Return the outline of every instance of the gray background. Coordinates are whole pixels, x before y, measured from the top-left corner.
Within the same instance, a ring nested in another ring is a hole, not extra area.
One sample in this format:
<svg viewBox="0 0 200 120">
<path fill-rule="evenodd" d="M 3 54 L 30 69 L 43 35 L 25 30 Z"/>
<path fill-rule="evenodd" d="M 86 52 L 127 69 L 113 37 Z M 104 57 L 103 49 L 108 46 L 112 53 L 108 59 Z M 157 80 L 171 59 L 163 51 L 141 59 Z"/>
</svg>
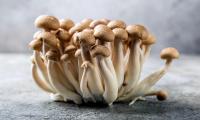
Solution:
<svg viewBox="0 0 200 120">
<path fill-rule="evenodd" d="M 34 26 L 33 23 L 36 17 L 42 14 L 54 15 L 60 18 L 70 18 L 77 22 L 84 18 L 90 18 L 95 19 L 102 18 L 117 19 L 121 19 L 125 21 L 129 24 L 138 23 L 143 24 L 149 28 L 152 33 L 157 36 L 157 44 L 153 48 L 153 53 L 158 53 L 162 48 L 170 46 L 175 47 L 183 53 L 196 54 L 200 54 L 200 49 L 198 48 L 200 44 L 200 0 L 135 0 L 101 0 L 97 1 L 93 0 L 30 0 L 0 0 L 0 52 L 21 52 L 25 53 L 31 51 L 27 48 L 27 44 L 32 40 L 32 34 L 37 30 Z"/>
</svg>

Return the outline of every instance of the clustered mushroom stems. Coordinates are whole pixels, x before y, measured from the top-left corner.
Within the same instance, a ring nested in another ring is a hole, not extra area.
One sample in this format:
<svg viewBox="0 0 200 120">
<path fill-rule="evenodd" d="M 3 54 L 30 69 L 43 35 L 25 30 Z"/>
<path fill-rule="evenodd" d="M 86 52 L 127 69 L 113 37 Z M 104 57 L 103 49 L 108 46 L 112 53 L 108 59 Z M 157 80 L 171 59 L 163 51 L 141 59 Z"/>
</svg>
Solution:
<svg viewBox="0 0 200 120">
<path fill-rule="evenodd" d="M 126 25 L 126 23 L 121 20 L 109 20 L 104 18 L 96 20 L 88 19 L 84 19 L 79 23 L 75 23 L 70 19 L 64 19 L 58 20 L 56 17 L 47 15 L 40 15 L 35 21 L 35 27 L 42 29 L 34 34 L 33 39 L 29 44 L 30 47 L 33 51 L 33 56 L 31 57 L 32 63 L 32 75 L 35 82 L 42 90 L 48 93 L 53 101 L 72 101 L 77 104 L 88 103 L 94 103 L 101 102 L 110 105 L 114 102 L 128 102 L 131 106 L 135 101 L 144 99 L 145 96 L 156 96 L 158 100 L 166 100 L 168 95 L 167 90 L 157 89 L 154 86 L 164 75 L 168 70 L 173 60 L 179 58 L 179 53 L 176 49 L 171 47 L 163 49 L 160 54 L 161 59 L 165 60 L 164 67 L 161 68 L 147 76 L 141 81 L 141 74 L 144 62 L 146 61 L 151 51 L 151 47 L 155 42 L 155 37 L 142 25 L 137 24 L 131 25 Z"/>
</svg>

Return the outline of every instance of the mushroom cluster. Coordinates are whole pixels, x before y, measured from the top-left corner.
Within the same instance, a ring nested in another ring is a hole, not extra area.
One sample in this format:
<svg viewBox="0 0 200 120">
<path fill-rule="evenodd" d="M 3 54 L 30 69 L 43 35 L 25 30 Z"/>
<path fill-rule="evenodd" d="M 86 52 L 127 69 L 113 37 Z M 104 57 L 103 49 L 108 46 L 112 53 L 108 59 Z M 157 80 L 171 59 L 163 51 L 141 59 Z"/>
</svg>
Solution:
<svg viewBox="0 0 200 120">
<path fill-rule="evenodd" d="M 51 99 L 55 101 L 72 101 L 77 104 L 91 102 L 95 103 L 100 102 L 110 105 L 114 102 L 128 102 L 132 104 L 137 100 L 143 100 L 145 96 L 156 96 L 158 100 L 165 100 L 167 97 L 167 92 L 164 90 L 157 89 L 153 87 L 158 80 L 160 80 L 167 71 L 173 60 L 179 58 L 179 52 L 174 48 L 166 48 L 161 51 L 160 58 L 165 60 L 165 65 L 160 69 L 150 74 L 142 80 L 140 80 L 142 68 L 145 61 L 149 55 L 152 46 L 155 42 L 155 37 L 143 26 L 138 24 L 134 25 L 126 25 L 123 21 L 119 20 L 97 19 L 99 20 L 85 19 L 80 22 L 75 24 L 71 19 L 64 19 L 58 20 L 55 16 L 41 15 L 35 21 L 35 27 L 42 29 L 33 35 L 33 40 L 29 43 L 29 47 L 33 50 L 32 63 L 32 76 L 38 86 L 43 90 L 49 94 Z"/>
</svg>

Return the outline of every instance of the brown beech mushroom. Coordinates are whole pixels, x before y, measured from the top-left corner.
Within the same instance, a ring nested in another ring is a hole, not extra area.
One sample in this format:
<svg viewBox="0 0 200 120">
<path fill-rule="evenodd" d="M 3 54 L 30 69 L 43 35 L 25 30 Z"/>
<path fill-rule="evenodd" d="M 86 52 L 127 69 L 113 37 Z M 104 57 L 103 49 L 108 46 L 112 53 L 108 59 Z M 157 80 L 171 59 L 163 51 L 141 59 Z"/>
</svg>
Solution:
<svg viewBox="0 0 200 120">
<path fill-rule="evenodd" d="M 93 57 L 97 57 L 98 64 L 99 66 L 99 70 L 103 78 L 105 86 L 105 90 L 103 95 L 104 99 L 105 100 L 107 104 L 112 105 L 113 102 L 117 99 L 118 91 L 118 85 L 117 81 L 116 76 L 113 75 L 107 65 L 104 59 L 109 56 L 110 56 L 110 52 L 108 48 L 104 46 L 100 45 L 98 45 L 93 47 L 92 46 L 91 54 Z"/>
<path fill-rule="evenodd" d="M 90 52 L 90 47 L 95 44 L 95 39 L 93 35 L 90 31 L 83 31 L 79 33 L 78 34 L 78 39 L 80 43 L 81 54 L 83 62 L 82 66 L 84 70 L 83 75 L 85 77 L 82 77 L 80 85 L 81 89 L 83 93 L 83 97 L 86 97 L 86 99 L 91 98 L 91 96 L 87 96 L 90 94 L 85 94 L 85 92 L 84 90 L 88 91 L 87 84 L 88 82 L 88 86 L 92 94 L 95 98 L 98 101 L 102 101 L 103 87 L 100 75 L 98 72 L 98 69 L 96 64 L 93 58 L 91 57 Z"/>
<path fill-rule="evenodd" d="M 147 39 L 148 35 L 148 33 L 145 27 L 141 25 L 131 25 L 126 27 L 126 31 L 128 32 L 129 36 L 129 47 L 130 51 L 129 60 L 128 59 L 126 74 L 124 82 L 125 86 L 122 87 L 120 92 L 122 93 L 125 92 L 124 94 L 128 92 L 137 85 L 140 77 L 141 65 L 142 64 L 140 59 L 142 54 L 140 46 L 142 42 L 142 40 Z"/>
<path fill-rule="evenodd" d="M 175 59 L 179 58 L 179 52 L 174 48 L 169 47 L 171 48 L 166 48 L 161 51 L 160 56 L 162 59 L 166 60 L 165 66 L 158 70 L 152 73 L 146 77 L 139 83 L 138 83 L 137 87 L 134 88 L 128 95 L 121 99 L 122 100 L 134 100 L 141 96 L 145 96 L 144 95 L 152 92 L 152 88 L 154 84 L 155 85 L 157 81 L 161 79 L 168 70 L 171 64 L 173 59 Z"/>
<path fill-rule="evenodd" d="M 116 74 L 118 82 L 118 88 L 120 89 L 124 81 L 124 72 L 125 74 L 124 60 L 123 43 L 128 40 L 128 33 L 123 29 L 127 26 L 126 25 L 123 21 L 119 20 L 113 20 L 115 21 L 110 21 L 107 26 L 111 28 L 115 36 L 115 39 L 112 45 L 112 59 Z"/>
<path fill-rule="evenodd" d="M 57 61 L 59 58 L 59 54 L 55 51 L 49 50 L 51 51 L 48 51 L 46 55 L 48 59 L 47 70 L 48 70 L 49 78 L 51 83 L 58 93 L 62 95 L 64 99 L 64 101 L 71 100 L 75 103 L 77 104 L 81 104 L 82 103 L 82 99 L 80 95 L 77 94 L 74 90 L 74 89 L 69 82 L 62 71 L 61 70 L 59 66 Z"/>
</svg>

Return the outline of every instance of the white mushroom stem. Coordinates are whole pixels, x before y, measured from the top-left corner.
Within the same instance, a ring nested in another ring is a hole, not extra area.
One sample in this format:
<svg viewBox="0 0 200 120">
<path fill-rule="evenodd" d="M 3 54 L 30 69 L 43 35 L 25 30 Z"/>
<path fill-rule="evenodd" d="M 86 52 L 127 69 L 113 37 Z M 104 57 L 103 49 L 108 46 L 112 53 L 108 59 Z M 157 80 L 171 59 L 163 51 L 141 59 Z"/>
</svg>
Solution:
<svg viewBox="0 0 200 120">
<path fill-rule="evenodd" d="M 81 56 L 81 51 L 79 48 L 75 53 L 75 57 L 77 58 L 78 64 L 78 80 L 80 84 L 82 78 L 83 70 L 81 67 L 81 66 L 83 62 Z"/>
<path fill-rule="evenodd" d="M 47 68 L 42 59 L 40 55 L 40 52 L 38 51 L 34 51 L 33 55 L 34 53 L 34 59 L 36 67 L 37 67 L 45 81 L 51 89 L 53 91 L 55 91 L 52 85 L 51 85 L 48 77 Z"/>
<path fill-rule="evenodd" d="M 88 73 L 88 67 L 90 64 L 90 63 L 85 61 L 82 65 L 83 69 L 82 77 L 80 83 L 80 87 L 83 97 L 86 102 L 89 101 L 96 102 L 95 98 L 93 97 L 89 89 L 88 88 L 88 78 L 90 76 L 86 73 Z"/>
<path fill-rule="evenodd" d="M 132 42 L 129 49 L 130 49 L 130 53 L 128 62 L 127 67 L 127 69 L 124 84 L 125 82 L 125 86 L 120 89 L 125 92 L 124 93 L 124 94 L 128 92 L 134 87 L 136 86 L 139 80 L 140 74 L 140 47 L 141 41 L 139 40 L 135 40 L 137 41 Z"/>
<path fill-rule="evenodd" d="M 39 76 L 37 68 L 38 67 L 34 64 L 32 64 L 32 76 L 35 82 L 38 86 L 38 87 L 46 92 L 51 93 L 55 93 L 54 89 L 53 91 L 52 89 L 49 85 L 48 82 L 47 84 L 45 80 L 41 80 L 43 79 Z"/>
<path fill-rule="evenodd" d="M 112 57 L 114 58 L 112 58 L 114 65 L 115 71 L 117 78 L 118 84 L 118 88 L 120 88 L 123 83 L 124 79 L 125 68 L 124 67 L 124 58 L 123 47 L 122 40 L 116 39 L 115 38 L 113 52 Z"/>
<path fill-rule="evenodd" d="M 81 95 L 81 93 L 78 81 L 76 79 L 73 75 L 71 71 L 70 72 L 69 62 L 71 61 L 63 61 L 62 63 L 65 74 L 70 83 L 71 85 L 72 83 L 72 85 L 79 94 Z"/>
<path fill-rule="evenodd" d="M 98 100 L 98 99 L 101 100 L 101 97 L 103 93 L 103 87 L 100 77 L 100 73 L 99 75 L 97 66 L 95 66 L 94 62 L 90 54 L 89 49 L 90 48 L 88 48 L 84 46 L 84 48 L 81 44 L 81 54 L 83 62 L 84 63 L 86 61 L 90 62 L 91 64 L 92 65 L 88 66 L 88 69 L 85 74 L 88 74 L 89 75 L 88 79 L 87 83 L 88 81 L 88 85 L 90 90 L 95 98 Z"/>
<path fill-rule="evenodd" d="M 51 84 L 53 85 L 57 92 L 61 94 L 64 98 L 65 102 L 67 100 L 71 100 L 75 103 L 77 104 L 81 104 L 82 102 L 81 96 L 75 93 L 71 87 L 70 84 L 66 84 L 67 80 L 62 72 L 59 68 L 56 62 L 51 60 L 48 60 L 48 64 L 47 67 L 50 80 Z"/>
<path fill-rule="evenodd" d="M 106 102 L 110 105 L 117 99 L 118 93 L 118 84 L 117 79 L 115 75 L 113 75 L 112 70 L 111 72 L 109 68 L 114 65 L 109 64 L 111 60 L 110 58 L 103 58 L 99 56 L 98 60 L 99 64 L 100 72 L 101 73 L 104 80 L 105 86 L 105 91 L 103 95 L 104 98 Z"/>
</svg>

